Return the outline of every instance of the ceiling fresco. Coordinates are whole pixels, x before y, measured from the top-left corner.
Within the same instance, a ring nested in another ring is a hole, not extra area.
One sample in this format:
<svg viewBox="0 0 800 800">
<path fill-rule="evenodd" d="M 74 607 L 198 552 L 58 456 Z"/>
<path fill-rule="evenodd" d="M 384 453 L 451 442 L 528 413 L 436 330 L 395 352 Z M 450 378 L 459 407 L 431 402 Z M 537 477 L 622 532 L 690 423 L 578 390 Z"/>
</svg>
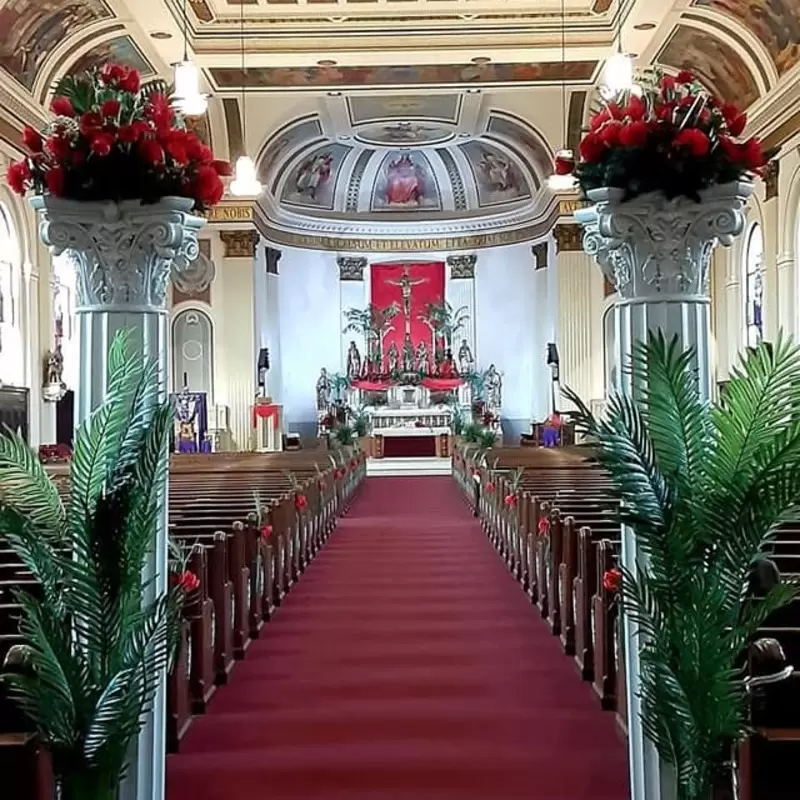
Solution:
<svg viewBox="0 0 800 800">
<path fill-rule="evenodd" d="M 349 67 L 311 67 L 307 68 L 257 67 L 244 71 L 237 68 L 213 68 L 209 70 L 214 82 L 222 90 L 239 88 L 243 84 L 249 88 L 297 88 L 318 89 L 360 86 L 388 86 L 537 83 L 562 81 L 590 81 L 596 70 L 598 61 L 570 61 L 565 64 L 559 63 L 472 64 L 460 65 L 441 64 L 432 65 Z"/>
<path fill-rule="evenodd" d="M 39 70 L 48 56 L 64 39 L 90 24 L 101 20 L 114 18 L 114 14 L 104 0 L 9 0 L 0 10 L 0 67 L 27 89 L 32 90 Z"/>
<path fill-rule="evenodd" d="M 155 69 L 130 36 L 120 36 L 96 45 L 80 56 L 68 69 L 69 74 L 77 74 L 94 69 L 107 62 L 112 62 L 137 69 L 145 77 L 150 77 L 156 74 Z"/>
<path fill-rule="evenodd" d="M 770 55 L 779 74 L 783 74 L 800 62 L 800 2 L 796 0 L 693 0 L 693 6 L 718 11 L 736 20 L 760 40 Z"/>
<path fill-rule="evenodd" d="M 384 96 L 355 96 L 347 98 L 348 111 L 351 123 L 355 125 L 372 122 L 383 122 L 391 119 L 398 120 L 418 119 L 435 120 L 452 123 L 458 123 L 461 106 L 461 96 L 457 94 L 440 95 L 413 95 L 403 94 Z"/>
<path fill-rule="evenodd" d="M 677 25 L 656 59 L 659 63 L 677 70 L 685 69 L 693 72 L 707 87 L 715 92 L 726 102 L 734 102 L 746 109 L 759 98 L 759 89 L 751 72 L 739 54 L 731 47 L 706 31 L 684 25 Z"/>
</svg>

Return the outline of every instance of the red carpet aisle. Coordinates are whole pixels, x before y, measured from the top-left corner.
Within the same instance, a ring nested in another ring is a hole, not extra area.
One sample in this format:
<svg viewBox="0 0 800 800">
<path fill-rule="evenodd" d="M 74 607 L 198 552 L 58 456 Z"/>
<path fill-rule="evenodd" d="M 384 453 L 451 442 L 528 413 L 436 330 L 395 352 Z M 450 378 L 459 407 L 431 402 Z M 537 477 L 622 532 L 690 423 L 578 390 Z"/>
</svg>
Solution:
<svg viewBox="0 0 800 800">
<path fill-rule="evenodd" d="M 448 478 L 385 478 L 369 480 L 356 504 L 232 676 L 232 683 L 215 695 L 209 715 L 195 722 L 180 754 L 169 757 L 167 800 L 280 800 L 284 798 L 413 800 L 624 800 L 628 797 L 625 749 L 610 714 L 604 713 L 501 563 Z"/>
</svg>

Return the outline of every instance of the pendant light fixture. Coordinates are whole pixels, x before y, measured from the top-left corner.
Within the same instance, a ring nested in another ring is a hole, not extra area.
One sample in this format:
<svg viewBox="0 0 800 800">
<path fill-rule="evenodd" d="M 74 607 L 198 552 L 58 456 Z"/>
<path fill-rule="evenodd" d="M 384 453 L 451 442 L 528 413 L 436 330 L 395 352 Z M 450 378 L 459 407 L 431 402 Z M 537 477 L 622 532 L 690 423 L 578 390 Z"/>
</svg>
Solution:
<svg viewBox="0 0 800 800">
<path fill-rule="evenodd" d="M 173 104 L 184 116 L 199 116 L 206 113 L 208 105 L 208 95 L 200 92 L 199 86 L 200 78 L 198 68 L 194 61 L 188 59 L 188 21 L 187 0 L 183 0 L 184 47 L 182 60 L 173 64 L 174 74 L 173 81 L 174 87 Z"/>
<path fill-rule="evenodd" d="M 246 153 L 246 82 L 247 76 L 245 64 L 244 2 L 240 2 L 241 72 L 241 103 L 242 125 L 242 142 L 244 151 L 236 161 L 234 176 L 229 188 L 231 193 L 236 196 L 258 196 L 262 190 L 262 186 L 257 177 L 254 161 Z"/>
<path fill-rule="evenodd" d="M 622 44 L 622 0 L 619 0 L 617 11 L 617 34 L 616 38 L 617 52 L 606 62 L 601 80 L 600 92 L 604 99 L 610 100 L 625 92 L 631 91 L 634 85 L 634 77 L 633 60 L 630 54 L 623 51 Z"/>
<path fill-rule="evenodd" d="M 574 166 L 574 154 L 569 148 L 562 148 L 556 152 L 555 159 L 554 172 L 548 177 L 548 186 L 552 192 L 569 192 L 575 188 L 576 182 L 571 170 Z M 566 19 L 565 0 L 561 0 L 561 68 L 562 72 L 561 89 L 561 109 L 562 143 L 566 144 L 567 134 L 566 74 Z"/>
</svg>

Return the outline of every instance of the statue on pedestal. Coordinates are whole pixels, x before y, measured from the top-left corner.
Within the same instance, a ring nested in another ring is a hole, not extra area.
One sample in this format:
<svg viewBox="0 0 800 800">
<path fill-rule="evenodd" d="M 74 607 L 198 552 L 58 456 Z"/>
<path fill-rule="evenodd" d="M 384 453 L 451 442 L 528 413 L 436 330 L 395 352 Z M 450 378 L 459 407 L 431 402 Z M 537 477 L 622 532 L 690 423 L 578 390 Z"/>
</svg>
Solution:
<svg viewBox="0 0 800 800">
<path fill-rule="evenodd" d="M 362 360 L 355 341 L 351 340 L 347 355 L 347 375 L 351 380 L 355 380 L 359 378 L 361 374 Z"/>
<path fill-rule="evenodd" d="M 323 411 L 327 410 L 331 402 L 331 396 L 332 386 L 326 368 L 322 367 L 316 386 L 316 398 L 317 410 Z"/>
<path fill-rule="evenodd" d="M 403 373 L 413 373 L 415 368 L 415 353 L 411 338 L 410 333 L 406 333 L 404 338 L 403 351 Z"/>
<path fill-rule="evenodd" d="M 416 354 L 416 367 L 419 372 L 424 375 L 430 374 L 430 360 L 427 348 L 424 341 L 420 341 L 417 347 Z"/>
<path fill-rule="evenodd" d="M 461 340 L 461 344 L 458 353 L 458 364 L 459 372 L 463 377 L 474 372 L 475 362 L 470 348 L 465 338 Z"/>
<path fill-rule="evenodd" d="M 396 344 L 393 340 L 388 349 L 388 371 L 390 374 L 394 374 L 399 370 L 400 355 Z"/>
<path fill-rule="evenodd" d="M 175 413 L 178 424 L 177 438 L 178 442 L 178 453 L 196 453 L 198 449 L 196 424 L 197 410 L 197 402 L 189 391 L 188 386 L 184 385 L 176 400 L 176 409 Z"/>
<path fill-rule="evenodd" d="M 490 409 L 494 411 L 499 410 L 502 405 L 502 378 L 500 374 L 496 369 L 495 365 L 491 364 L 485 375 L 486 387 L 487 404 Z"/>
</svg>

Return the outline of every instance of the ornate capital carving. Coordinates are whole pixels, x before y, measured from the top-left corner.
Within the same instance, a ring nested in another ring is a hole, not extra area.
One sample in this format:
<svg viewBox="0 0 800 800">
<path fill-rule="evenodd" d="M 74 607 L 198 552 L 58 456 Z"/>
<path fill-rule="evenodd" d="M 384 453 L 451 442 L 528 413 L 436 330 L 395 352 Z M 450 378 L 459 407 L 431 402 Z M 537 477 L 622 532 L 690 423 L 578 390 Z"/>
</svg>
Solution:
<svg viewBox="0 0 800 800">
<path fill-rule="evenodd" d="M 278 275 L 278 263 L 282 255 L 281 251 L 274 248 L 266 247 L 266 274 Z"/>
<path fill-rule="evenodd" d="M 364 277 L 363 275 L 364 271 L 367 266 L 367 257 L 345 256 L 340 256 L 336 258 L 339 269 L 341 281 L 363 281 Z"/>
<path fill-rule="evenodd" d="M 593 207 L 576 212 L 576 218 L 584 227 L 583 247 L 594 258 L 623 299 L 648 299 L 656 301 L 671 296 L 707 298 L 710 258 L 717 243 L 729 246 L 745 226 L 744 206 L 753 189 L 753 184 L 742 182 L 713 187 L 703 192 L 700 203 L 681 197 L 670 200 L 660 193 L 652 193 L 622 203 L 620 190 L 597 190 L 589 194 L 596 203 Z"/>
<path fill-rule="evenodd" d="M 170 275 L 180 276 L 199 255 L 197 233 L 206 221 L 190 212 L 192 201 L 184 198 L 166 198 L 157 204 L 143 205 L 137 201 L 126 201 L 118 204 L 80 202 L 36 196 L 31 201 L 33 208 L 42 212 L 39 230 L 42 241 L 56 255 L 69 251 L 76 267 L 76 311 L 165 311 L 166 287 Z"/>
<path fill-rule="evenodd" d="M 254 258 L 259 239 L 259 233 L 254 230 L 235 230 L 229 231 L 225 230 L 220 232 L 220 238 L 224 246 L 224 258 Z"/>
<path fill-rule="evenodd" d="M 475 275 L 475 268 L 477 260 L 477 255 L 472 254 L 466 255 L 452 255 L 447 257 L 447 263 L 451 270 L 451 279 L 472 279 Z"/>
<path fill-rule="evenodd" d="M 768 163 L 764 174 L 765 190 L 765 200 L 770 200 L 779 196 L 779 184 L 780 160 L 774 159 Z"/>
<path fill-rule="evenodd" d="M 574 252 L 582 250 L 582 233 L 580 225 L 572 223 L 557 224 L 554 229 L 554 236 L 556 244 L 556 250 L 558 253 L 563 252 Z"/>
</svg>

